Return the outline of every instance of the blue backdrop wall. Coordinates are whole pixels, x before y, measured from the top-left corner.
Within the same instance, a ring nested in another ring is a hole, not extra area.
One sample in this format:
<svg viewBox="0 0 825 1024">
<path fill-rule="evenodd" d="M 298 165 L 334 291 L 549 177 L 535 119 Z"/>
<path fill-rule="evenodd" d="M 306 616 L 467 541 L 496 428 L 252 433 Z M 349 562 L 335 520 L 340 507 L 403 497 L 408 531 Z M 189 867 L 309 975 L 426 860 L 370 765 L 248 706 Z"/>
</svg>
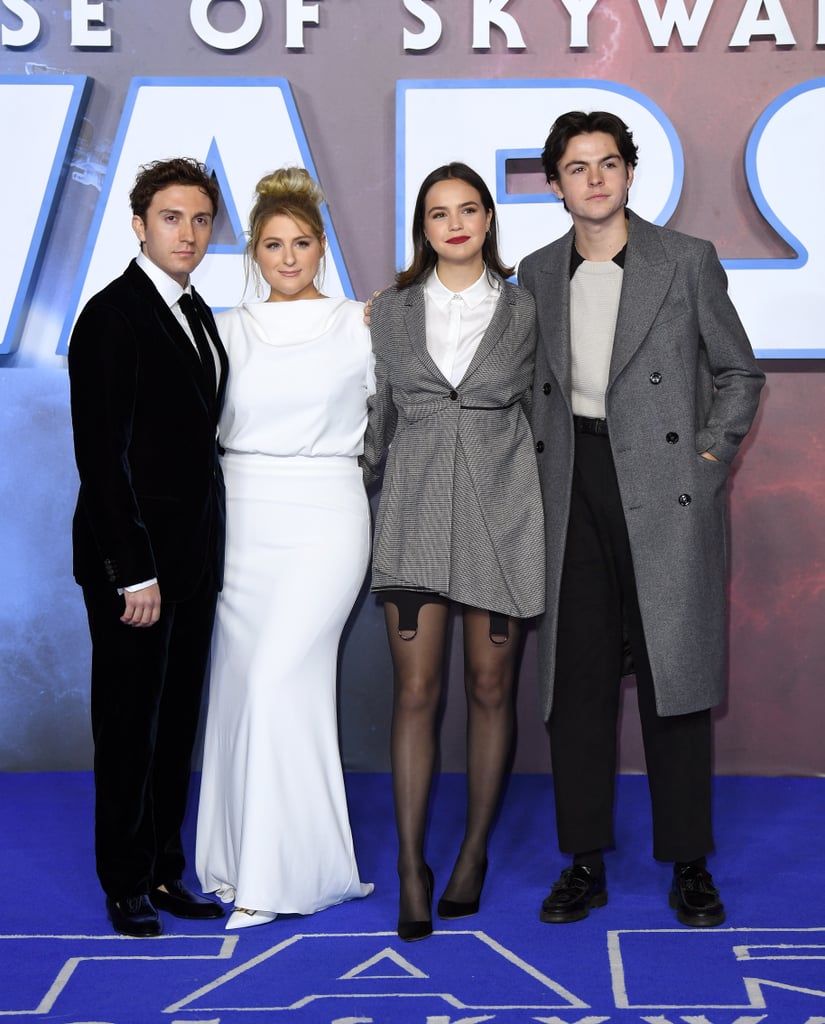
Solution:
<svg viewBox="0 0 825 1024">
<path fill-rule="evenodd" d="M 825 8 L 815 0 L 708 2 L 485 0 L 459 5 L 407 0 L 376 5 L 369 0 L 166 2 L 43 4 L 0 1 L 0 131 L 5 157 L 0 168 L 0 417 L 2 532 L 0 543 L 0 770 L 77 769 L 91 765 L 87 683 L 89 654 L 82 602 L 71 577 L 69 532 L 75 489 L 64 351 L 74 315 L 86 296 L 120 271 L 134 251 L 126 193 L 140 161 L 182 153 L 205 159 L 219 176 L 226 208 L 197 285 L 217 307 L 238 302 L 243 288 L 239 253 L 254 180 L 275 165 L 300 162 L 312 168 L 326 192 L 333 256 L 328 287 L 363 299 L 388 281 L 405 255 L 410 198 L 425 171 L 447 159 L 466 159 L 484 174 L 498 198 L 506 257 L 512 261 L 567 229 L 565 214 L 546 195 L 535 160 L 554 115 L 572 106 L 615 108 L 636 129 L 642 158 L 631 203 L 647 217 L 713 240 L 729 271 L 731 290 L 769 376 L 762 409 L 733 477 L 730 696 L 715 722 L 718 772 L 822 774 L 825 766 L 818 729 L 825 715 L 820 679 L 825 656 L 825 559 L 820 524 L 825 511 L 823 274 L 825 214 L 812 183 L 823 163 Z M 387 769 L 391 674 L 380 611 L 366 591 L 354 610 L 341 655 L 341 725 L 346 766 L 360 770 Z M 533 636 L 526 644 L 519 698 L 518 770 L 545 771 L 549 762 L 536 698 Z M 458 770 L 464 761 L 459 623 L 455 625 L 442 765 Z M 637 771 L 643 762 L 633 713 L 623 723 L 622 768 Z M 635 701 L 631 684 L 625 694 L 626 713 Z"/>
</svg>

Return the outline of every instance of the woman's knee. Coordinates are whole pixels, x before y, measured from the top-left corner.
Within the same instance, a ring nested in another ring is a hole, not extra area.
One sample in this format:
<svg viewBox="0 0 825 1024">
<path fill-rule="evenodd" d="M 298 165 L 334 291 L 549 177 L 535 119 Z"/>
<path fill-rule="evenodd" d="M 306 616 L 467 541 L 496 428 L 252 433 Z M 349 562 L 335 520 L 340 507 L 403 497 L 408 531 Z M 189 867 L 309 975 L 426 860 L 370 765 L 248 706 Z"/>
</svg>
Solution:
<svg viewBox="0 0 825 1024">
<path fill-rule="evenodd" d="M 509 666 L 503 670 L 499 669 L 470 669 L 465 674 L 465 686 L 468 702 L 479 708 L 488 711 L 496 711 L 508 706 L 512 697 L 512 675 Z"/>
<path fill-rule="evenodd" d="M 426 673 L 405 673 L 401 678 L 396 674 L 394 693 L 394 703 L 396 710 L 409 714 L 416 713 L 424 713 L 435 714 L 440 696 L 440 678 Z"/>
</svg>

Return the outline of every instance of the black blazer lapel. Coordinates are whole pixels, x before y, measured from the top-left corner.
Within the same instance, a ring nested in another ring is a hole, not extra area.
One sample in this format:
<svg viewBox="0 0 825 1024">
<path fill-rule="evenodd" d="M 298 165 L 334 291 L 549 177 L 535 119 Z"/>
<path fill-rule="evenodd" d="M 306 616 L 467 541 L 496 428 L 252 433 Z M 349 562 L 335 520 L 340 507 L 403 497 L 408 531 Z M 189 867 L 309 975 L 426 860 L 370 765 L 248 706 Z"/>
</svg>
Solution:
<svg viewBox="0 0 825 1024">
<path fill-rule="evenodd" d="M 222 407 L 225 393 L 229 368 L 228 356 L 219 334 L 211 309 L 193 286 L 191 292 L 194 302 L 212 344 L 217 354 L 219 363 L 219 372 L 217 394 L 215 398 L 215 408 L 218 415 Z"/>
<path fill-rule="evenodd" d="M 151 310 L 156 321 L 170 342 L 173 349 L 196 381 L 202 386 L 203 382 L 203 373 L 198 354 L 192 342 L 167 305 L 150 279 L 133 260 L 126 269 L 125 276 Z"/>
</svg>

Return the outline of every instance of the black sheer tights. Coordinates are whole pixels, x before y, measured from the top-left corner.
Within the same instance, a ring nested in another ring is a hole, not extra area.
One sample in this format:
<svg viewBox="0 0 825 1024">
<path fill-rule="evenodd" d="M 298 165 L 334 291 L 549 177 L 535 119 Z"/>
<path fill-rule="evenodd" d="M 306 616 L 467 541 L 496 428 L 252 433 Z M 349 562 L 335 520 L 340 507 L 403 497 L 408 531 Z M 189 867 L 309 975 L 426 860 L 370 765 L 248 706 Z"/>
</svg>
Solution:
<svg viewBox="0 0 825 1024">
<path fill-rule="evenodd" d="M 426 920 L 430 915 L 424 855 L 424 834 L 437 743 L 435 728 L 441 692 L 449 607 L 443 603 L 423 604 L 419 611 L 416 632 L 400 634 L 398 606 L 390 600 L 385 600 L 385 613 L 394 669 L 394 696 L 391 745 L 394 799 L 399 848 L 400 920 Z M 513 682 L 519 633 L 519 620 L 506 619 L 506 633 L 492 631 L 490 613 L 483 610 L 463 607 L 465 686 L 468 710 L 467 731 L 467 812 L 463 842 L 443 896 L 454 901 L 470 901 L 479 894 L 486 867 L 487 840 L 500 794 L 511 745 L 513 722 Z"/>
</svg>

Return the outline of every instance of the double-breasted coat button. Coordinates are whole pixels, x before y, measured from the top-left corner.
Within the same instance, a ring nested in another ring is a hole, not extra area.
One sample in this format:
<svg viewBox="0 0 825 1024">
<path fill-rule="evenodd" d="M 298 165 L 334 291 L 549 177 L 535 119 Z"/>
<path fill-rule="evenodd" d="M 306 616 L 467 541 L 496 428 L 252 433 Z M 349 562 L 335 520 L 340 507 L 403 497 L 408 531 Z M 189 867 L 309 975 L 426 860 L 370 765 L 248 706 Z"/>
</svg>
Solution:
<svg viewBox="0 0 825 1024">
<path fill-rule="evenodd" d="M 538 453 L 542 453 L 544 450 L 544 442 L 540 440 L 536 442 L 535 448 Z"/>
<path fill-rule="evenodd" d="M 662 374 L 657 371 L 653 371 L 649 376 L 649 380 L 651 384 L 656 385 L 660 384 L 662 379 Z"/>
<path fill-rule="evenodd" d="M 542 390 L 543 394 L 547 395 L 551 393 L 552 388 L 550 382 L 545 382 L 542 386 Z"/>
<path fill-rule="evenodd" d="M 679 433 L 671 431 L 666 434 L 666 440 L 668 444 L 674 445 L 678 443 L 679 439 Z"/>
<path fill-rule="evenodd" d="M 450 399 L 453 401 L 457 400 L 458 396 L 458 394 L 456 390 L 451 390 L 449 394 Z"/>
<path fill-rule="evenodd" d="M 683 493 L 679 495 L 678 500 L 679 504 L 684 507 L 688 506 L 691 502 L 691 497 L 688 493 Z"/>
</svg>

